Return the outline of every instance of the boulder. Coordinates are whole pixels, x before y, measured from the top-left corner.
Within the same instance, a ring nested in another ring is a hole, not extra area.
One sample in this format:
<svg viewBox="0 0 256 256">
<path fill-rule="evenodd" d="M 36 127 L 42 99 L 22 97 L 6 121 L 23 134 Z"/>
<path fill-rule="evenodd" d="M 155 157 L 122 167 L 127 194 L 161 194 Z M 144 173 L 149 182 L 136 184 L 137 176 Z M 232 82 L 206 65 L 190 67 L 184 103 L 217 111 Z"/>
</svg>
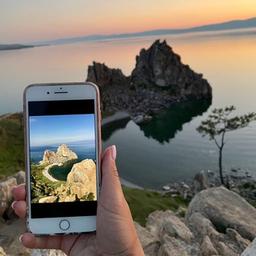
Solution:
<svg viewBox="0 0 256 256">
<path fill-rule="evenodd" d="M 219 255 L 224 256 L 239 256 L 240 254 L 235 252 L 228 246 L 223 242 L 219 242 L 216 246 L 216 247 L 218 251 Z"/>
<path fill-rule="evenodd" d="M 139 223 L 134 222 L 137 233 L 142 246 L 144 251 L 145 255 L 150 256 L 156 256 L 160 246 L 160 242 L 159 239 L 152 234 L 145 228 L 138 224 Z"/>
<path fill-rule="evenodd" d="M 90 193 L 93 197 L 95 201 L 96 199 L 96 166 L 95 162 L 91 159 L 86 159 L 82 161 L 73 165 L 73 166 L 67 177 L 67 186 L 69 187 L 71 195 L 74 195 L 78 197 L 78 199 L 83 199 L 83 197 L 88 196 Z"/>
<path fill-rule="evenodd" d="M 26 176 L 24 171 L 20 171 L 18 172 L 13 176 L 17 179 L 16 180 L 18 185 L 21 184 L 25 183 Z"/>
<path fill-rule="evenodd" d="M 256 254 L 256 237 L 251 244 L 247 247 L 241 255 L 242 256 L 255 256 Z"/>
<path fill-rule="evenodd" d="M 218 255 L 218 253 L 211 241 L 209 237 L 207 236 L 205 236 L 200 246 L 200 248 L 201 256 L 207 256 Z"/>
<path fill-rule="evenodd" d="M 178 238 L 189 243 L 193 239 L 193 235 L 188 227 L 181 220 L 181 219 L 176 216 L 175 215 L 171 210 L 166 210 L 168 211 L 156 211 L 150 214 L 148 217 L 146 225 L 147 229 L 153 234 L 158 237 L 160 237 L 164 235 L 162 234 L 166 234 L 172 237 Z"/>
<path fill-rule="evenodd" d="M 249 240 L 245 239 L 242 237 L 241 236 L 236 230 L 229 228 L 227 228 L 226 231 L 227 236 L 236 243 L 239 248 L 243 251 L 249 246 L 250 242 Z"/>
<path fill-rule="evenodd" d="M 219 239 L 220 234 L 215 228 L 210 220 L 204 217 L 201 213 L 196 212 L 192 214 L 191 214 L 189 218 L 187 218 L 186 223 L 195 236 L 200 242 L 207 236 L 212 239 Z"/>
<path fill-rule="evenodd" d="M 3 216 L 7 211 L 10 207 L 13 199 L 12 194 L 12 190 L 16 185 L 17 187 L 17 181 L 15 177 L 10 177 L 5 180 L 1 182 L 0 183 L 0 216 Z M 8 213 L 9 216 L 12 213 Z"/>
<path fill-rule="evenodd" d="M 161 241 L 161 245 L 159 250 L 157 256 L 191 256 L 198 255 L 199 253 L 198 246 L 195 244 L 189 244 L 179 239 L 172 237 L 169 236 L 165 234 L 165 235 L 162 236 Z"/>
<path fill-rule="evenodd" d="M 194 214 L 198 213 L 210 220 L 214 227 L 219 231 L 225 233 L 227 228 L 231 228 L 235 230 L 244 238 L 249 240 L 253 240 L 256 235 L 256 209 L 252 206 L 245 200 L 237 194 L 222 187 L 217 187 L 204 190 L 195 196 L 189 205 L 188 210 L 186 216 L 187 223 L 189 223 Z"/>
<path fill-rule="evenodd" d="M 194 178 L 193 180 L 192 189 L 194 194 L 195 194 L 201 191 L 210 187 L 210 185 L 207 173 L 204 171 L 200 171 L 202 172 L 197 173 Z"/>
</svg>

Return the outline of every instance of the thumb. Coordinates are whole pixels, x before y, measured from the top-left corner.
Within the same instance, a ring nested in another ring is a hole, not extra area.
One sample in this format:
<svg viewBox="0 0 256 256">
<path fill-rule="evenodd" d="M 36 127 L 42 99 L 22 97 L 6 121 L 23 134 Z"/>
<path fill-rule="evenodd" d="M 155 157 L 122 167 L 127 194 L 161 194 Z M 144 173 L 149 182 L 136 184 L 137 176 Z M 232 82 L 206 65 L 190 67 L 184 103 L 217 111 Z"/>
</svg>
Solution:
<svg viewBox="0 0 256 256">
<path fill-rule="evenodd" d="M 130 215 L 130 212 L 125 199 L 119 177 L 115 161 L 116 157 L 116 146 L 113 145 L 107 148 L 104 153 L 102 158 L 101 167 L 101 176 L 102 174 L 101 185 L 100 196 L 99 201 L 101 206 L 115 213 L 124 215 Z M 124 214 L 123 210 L 127 213 Z"/>
<path fill-rule="evenodd" d="M 107 207 L 112 207 L 125 203 L 122 201 L 125 201 L 121 185 L 117 169 L 115 161 L 116 157 L 116 145 L 115 147 L 114 145 L 107 148 L 104 153 L 102 159 L 101 167 L 102 171 L 101 170 L 102 178 L 100 194 L 100 203 Z M 113 208 L 111 209 L 114 210 Z"/>
</svg>

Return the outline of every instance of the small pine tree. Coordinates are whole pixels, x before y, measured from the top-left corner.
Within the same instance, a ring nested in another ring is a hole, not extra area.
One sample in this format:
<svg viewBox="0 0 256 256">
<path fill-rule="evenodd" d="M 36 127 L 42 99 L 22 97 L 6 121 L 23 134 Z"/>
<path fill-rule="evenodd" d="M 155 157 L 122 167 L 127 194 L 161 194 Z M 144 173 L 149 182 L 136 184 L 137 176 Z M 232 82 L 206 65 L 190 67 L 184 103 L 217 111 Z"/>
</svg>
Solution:
<svg viewBox="0 0 256 256">
<path fill-rule="evenodd" d="M 236 109 L 233 105 L 222 108 L 217 108 L 213 109 L 211 113 L 206 120 L 202 121 L 200 125 L 197 130 L 203 137 L 208 136 L 209 140 L 213 140 L 215 143 L 219 151 L 219 158 L 218 162 L 219 166 L 219 173 L 221 184 L 222 184 L 228 187 L 228 183 L 225 183 L 223 173 L 223 149 L 225 144 L 225 136 L 227 132 L 229 132 L 246 127 L 252 122 L 256 120 L 256 113 L 253 112 L 239 116 L 232 115 Z"/>
</svg>

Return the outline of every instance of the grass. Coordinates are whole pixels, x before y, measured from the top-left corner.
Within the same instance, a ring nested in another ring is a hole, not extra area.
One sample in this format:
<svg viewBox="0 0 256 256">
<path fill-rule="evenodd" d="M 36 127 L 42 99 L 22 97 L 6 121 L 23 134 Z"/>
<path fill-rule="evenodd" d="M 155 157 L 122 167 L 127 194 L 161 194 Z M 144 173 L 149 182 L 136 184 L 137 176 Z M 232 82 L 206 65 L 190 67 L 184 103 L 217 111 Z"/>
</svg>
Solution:
<svg viewBox="0 0 256 256">
<path fill-rule="evenodd" d="M 0 178 L 13 174 L 20 170 L 24 170 L 24 150 L 23 133 L 22 114 L 15 114 L 1 120 L 0 121 Z"/>
<path fill-rule="evenodd" d="M 138 189 L 123 187 L 124 194 L 132 213 L 133 219 L 145 227 L 147 216 L 152 212 L 156 210 L 165 210 L 170 209 L 174 211 L 178 210 L 180 206 L 181 207 L 187 207 L 188 203 L 187 201 L 179 197 L 171 197 L 166 195 L 162 195 L 162 194 L 158 192 Z"/>
</svg>

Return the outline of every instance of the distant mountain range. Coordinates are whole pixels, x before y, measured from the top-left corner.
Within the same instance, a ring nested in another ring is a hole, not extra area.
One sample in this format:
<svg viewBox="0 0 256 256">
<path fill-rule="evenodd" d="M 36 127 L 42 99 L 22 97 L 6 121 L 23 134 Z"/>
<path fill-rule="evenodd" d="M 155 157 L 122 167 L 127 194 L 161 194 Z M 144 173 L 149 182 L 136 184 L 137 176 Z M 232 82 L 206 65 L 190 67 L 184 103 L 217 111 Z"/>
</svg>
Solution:
<svg viewBox="0 0 256 256">
<path fill-rule="evenodd" d="M 33 45 L 29 45 L 15 44 L 0 44 L 0 51 L 3 50 L 15 50 L 19 49 L 28 48 L 34 47 Z"/>
<path fill-rule="evenodd" d="M 213 24 L 194 27 L 181 29 L 161 29 L 145 31 L 141 32 L 116 34 L 104 35 L 100 34 L 83 36 L 66 38 L 59 39 L 46 41 L 37 42 L 34 44 L 64 44 L 80 42 L 85 41 L 95 41 L 100 40 L 117 39 L 137 37 L 150 36 L 160 35 L 173 34 L 179 34 L 197 32 L 208 32 L 215 31 L 230 30 L 241 29 L 252 28 L 256 27 L 256 17 L 244 20 L 234 20 L 226 22 Z"/>
<path fill-rule="evenodd" d="M 226 22 L 206 25 L 200 26 L 181 29 L 161 29 L 151 30 L 139 32 L 129 33 L 111 34 L 107 35 L 99 34 L 83 36 L 75 37 L 64 38 L 52 40 L 34 42 L 28 45 L 14 44 L 0 44 L 0 50 L 12 50 L 31 47 L 38 46 L 48 45 L 63 44 L 78 43 L 76 42 L 91 41 L 106 40 L 117 39 L 138 37 L 151 36 L 158 36 L 171 34 L 175 35 L 176 34 L 181 34 L 197 32 L 205 32 L 224 31 L 241 29 L 256 28 L 256 17 L 251 18 L 243 20 L 234 20 Z"/>
</svg>

